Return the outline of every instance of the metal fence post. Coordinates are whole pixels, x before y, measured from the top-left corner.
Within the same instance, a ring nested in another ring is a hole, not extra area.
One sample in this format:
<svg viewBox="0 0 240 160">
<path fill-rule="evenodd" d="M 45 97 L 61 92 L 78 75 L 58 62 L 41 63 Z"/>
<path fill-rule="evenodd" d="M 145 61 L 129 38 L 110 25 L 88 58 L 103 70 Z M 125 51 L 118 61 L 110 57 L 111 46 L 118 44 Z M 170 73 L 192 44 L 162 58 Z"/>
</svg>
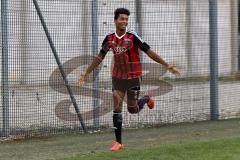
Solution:
<svg viewBox="0 0 240 160">
<path fill-rule="evenodd" d="M 238 45 L 239 45 L 238 40 L 238 17 L 239 19 L 238 14 L 238 2 L 239 4 L 238 0 L 231 0 L 231 48 L 232 54 L 231 52 L 232 58 L 231 56 L 232 65 L 231 67 L 232 73 L 236 73 L 238 70 L 239 63 L 238 60 L 238 54 L 239 50 Z"/>
<path fill-rule="evenodd" d="M 186 49 L 187 65 L 187 76 L 189 77 L 193 76 L 192 69 L 193 71 L 193 64 L 192 66 L 193 61 L 192 46 L 192 9 L 193 5 L 192 4 L 192 0 L 187 0 L 186 3 L 186 21 L 185 25 L 186 29 Z"/>
<path fill-rule="evenodd" d="M 2 98 L 3 116 L 3 121 L 2 136 L 4 137 L 8 137 L 9 135 L 9 97 L 8 78 L 8 0 L 2 0 L 1 3 L 1 18 L 2 36 L 2 81 L 1 85 L 2 89 Z"/>
<path fill-rule="evenodd" d="M 71 100 L 72 102 L 78 117 L 80 123 L 85 134 L 86 132 L 87 134 L 87 128 L 86 130 L 85 124 L 79 109 L 75 98 L 73 94 L 72 90 L 68 82 L 67 76 L 66 75 L 64 71 L 64 69 L 62 63 L 61 63 L 59 58 L 55 47 L 53 42 L 52 37 L 51 37 L 44 19 L 41 11 L 38 4 L 37 0 L 33 0 L 33 3 L 35 7 L 37 13 L 40 21 L 41 23 L 45 33 L 51 49 L 57 63 L 65 85 L 68 92 Z"/>
<path fill-rule="evenodd" d="M 142 33 L 143 35 L 142 30 L 142 0 L 135 0 L 135 4 L 136 14 L 136 30 L 138 34 L 142 37 Z"/>
<path fill-rule="evenodd" d="M 218 10 L 217 4 L 217 0 L 209 0 L 209 23 L 210 43 L 210 105 L 211 119 L 214 120 L 218 119 L 219 115 L 219 106 L 218 99 L 219 101 L 218 92 L 218 15 L 217 8 Z"/>
<path fill-rule="evenodd" d="M 93 121 L 95 130 L 96 129 L 99 129 L 100 126 L 99 121 L 99 94 L 98 90 L 99 86 L 99 77 L 97 72 L 100 72 L 96 70 L 94 70 L 93 73 L 93 81 L 94 79 L 93 86 L 93 107 L 94 113 L 93 111 L 94 123 Z M 92 51 L 94 57 L 98 51 L 98 33 L 99 35 L 98 26 L 98 0 L 93 0 L 92 3 L 92 38 Z"/>
</svg>

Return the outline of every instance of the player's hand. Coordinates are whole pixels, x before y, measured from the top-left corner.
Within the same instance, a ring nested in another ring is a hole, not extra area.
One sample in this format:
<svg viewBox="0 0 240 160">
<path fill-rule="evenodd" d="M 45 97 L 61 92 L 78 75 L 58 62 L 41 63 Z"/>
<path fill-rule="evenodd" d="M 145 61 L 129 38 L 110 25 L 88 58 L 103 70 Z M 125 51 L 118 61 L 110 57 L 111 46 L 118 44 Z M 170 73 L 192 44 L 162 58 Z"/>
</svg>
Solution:
<svg viewBox="0 0 240 160">
<path fill-rule="evenodd" d="M 170 72 L 178 77 L 180 77 L 180 73 L 178 69 L 174 66 L 173 65 L 169 65 L 167 68 Z"/>
<path fill-rule="evenodd" d="M 81 88 L 84 84 L 85 79 L 85 75 L 81 75 L 78 80 L 77 83 Z"/>
</svg>

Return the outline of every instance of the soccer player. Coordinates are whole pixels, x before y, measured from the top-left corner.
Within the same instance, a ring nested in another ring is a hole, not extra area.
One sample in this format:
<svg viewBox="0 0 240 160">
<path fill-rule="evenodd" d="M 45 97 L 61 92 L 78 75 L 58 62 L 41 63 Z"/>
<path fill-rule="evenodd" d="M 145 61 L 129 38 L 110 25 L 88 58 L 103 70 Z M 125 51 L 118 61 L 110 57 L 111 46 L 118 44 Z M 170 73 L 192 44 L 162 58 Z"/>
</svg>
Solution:
<svg viewBox="0 0 240 160">
<path fill-rule="evenodd" d="M 131 31 L 127 31 L 128 20 L 130 13 L 128 9 L 123 8 L 119 8 L 115 10 L 114 22 L 116 27 L 116 31 L 107 35 L 103 41 L 102 48 L 96 57 L 86 70 L 80 77 L 78 81 L 78 85 L 82 86 L 86 78 L 103 60 L 108 51 L 111 50 L 113 54 L 114 58 L 114 62 L 112 72 L 112 88 L 114 104 L 113 117 L 113 122 L 115 133 L 116 140 L 110 150 L 113 151 L 123 149 L 122 138 L 121 134 L 122 132 L 122 112 L 123 100 L 126 93 L 127 95 L 127 108 L 130 113 L 135 114 L 139 112 L 143 109 L 146 103 L 151 110 L 154 106 L 154 101 L 150 95 L 146 95 L 139 99 L 140 87 L 140 82 L 142 74 L 141 64 L 139 54 L 139 50 L 144 51 L 151 59 L 160 64 L 164 65 L 172 74 L 180 75 L 179 71 L 172 65 L 166 62 L 158 55 L 154 51 L 150 49 L 150 46 L 139 37 L 135 32 Z"/>
</svg>

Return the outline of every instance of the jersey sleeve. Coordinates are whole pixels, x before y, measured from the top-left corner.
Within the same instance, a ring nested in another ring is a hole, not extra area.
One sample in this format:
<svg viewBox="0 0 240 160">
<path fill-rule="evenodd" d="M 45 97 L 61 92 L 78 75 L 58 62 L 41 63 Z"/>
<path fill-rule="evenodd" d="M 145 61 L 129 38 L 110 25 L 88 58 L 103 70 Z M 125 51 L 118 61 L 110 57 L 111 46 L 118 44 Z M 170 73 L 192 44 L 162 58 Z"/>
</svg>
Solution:
<svg viewBox="0 0 240 160">
<path fill-rule="evenodd" d="M 141 37 L 139 37 L 136 33 L 132 35 L 134 35 L 134 43 L 137 44 L 142 51 L 147 52 L 150 48 L 150 47 L 147 43 L 143 41 Z"/>
<path fill-rule="evenodd" d="M 102 44 L 100 52 L 105 56 L 109 50 L 108 43 L 108 36 L 106 36 L 103 41 Z"/>
</svg>

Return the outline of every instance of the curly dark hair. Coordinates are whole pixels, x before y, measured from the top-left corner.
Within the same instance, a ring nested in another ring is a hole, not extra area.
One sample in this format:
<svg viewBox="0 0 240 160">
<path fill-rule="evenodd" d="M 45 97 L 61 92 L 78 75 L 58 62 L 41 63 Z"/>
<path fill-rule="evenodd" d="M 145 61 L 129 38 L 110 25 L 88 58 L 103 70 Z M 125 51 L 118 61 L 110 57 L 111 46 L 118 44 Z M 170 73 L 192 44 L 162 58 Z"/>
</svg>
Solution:
<svg viewBox="0 0 240 160">
<path fill-rule="evenodd" d="M 124 8 L 117 8 L 114 13 L 115 17 L 114 15 L 114 20 L 116 20 L 119 16 L 121 14 L 125 14 L 129 16 L 130 15 L 130 11 L 128 9 Z"/>
</svg>

